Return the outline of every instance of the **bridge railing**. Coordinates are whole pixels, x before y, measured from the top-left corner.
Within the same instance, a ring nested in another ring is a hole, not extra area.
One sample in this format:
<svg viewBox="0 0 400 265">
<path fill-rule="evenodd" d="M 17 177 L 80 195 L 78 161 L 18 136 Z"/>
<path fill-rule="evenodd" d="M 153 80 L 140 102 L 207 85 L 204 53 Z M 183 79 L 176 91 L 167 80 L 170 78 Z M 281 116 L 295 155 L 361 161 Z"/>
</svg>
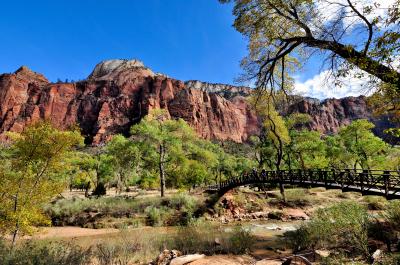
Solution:
<svg viewBox="0 0 400 265">
<path fill-rule="evenodd" d="M 315 169 L 308 170 L 296 169 L 291 170 L 269 171 L 263 170 L 258 172 L 254 170 L 250 173 L 245 173 L 238 177 L 229 179 L 221 182 L 216 185 L 209 186 L 209 189 L 223 191 L 239 186 L 262 183 L 277 183 L 282 182 L 286 184 L 317 186 L 321 186 L 353 190 L 358 190 L 362 192 L 384 194 L 387 198 L 391 195 L 400 195 L 400 171 L 378 170 L 365 170 L 343 169 L 333 169 L 329 170 Z"/>
</svg>

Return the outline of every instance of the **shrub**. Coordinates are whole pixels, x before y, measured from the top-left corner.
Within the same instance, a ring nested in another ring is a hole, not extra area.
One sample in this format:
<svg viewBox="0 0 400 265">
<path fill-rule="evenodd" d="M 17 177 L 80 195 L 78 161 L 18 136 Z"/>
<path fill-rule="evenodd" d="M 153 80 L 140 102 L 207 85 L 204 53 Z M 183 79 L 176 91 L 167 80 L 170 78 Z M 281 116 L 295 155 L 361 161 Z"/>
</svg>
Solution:
<svg viewBox="0 0 400 265">
<path fill-rule="evenodd" d="M 360 261 L 354 261 L 348 260 L 350 259 L 343 255 L 335 255 L 337 256 L 323 258 L 320 263 L 322 265 L 342 265 L 346 264 L 351 265 L 366 265 L 368 264 Z"/>
<path fill-rule="evenodd" d="M 369 260 L 370 257 L 368 249 L 368 228 L 370 221 L 366 208 L 354 202 L 341 202 L 339 203 L 327 208 L 317 210 L 315 215 L 309 224 L 309 229 L 311 236 L 317 239 L 323 245 L 344 246 L 354 250 L 362 255 Z"/>
<path fill-rule="evenodd" d="M 17 247 L 12 250 L 3 243 L 0 246 L 0 264 L 5 265 L 79 265 L 88 264 L 91 256 L 91 250 L 86 250 L 72 243 L 61 242 L 29 241 Z"/>
<path fill-rule="evenodd" d="M 133 258 L 135 252 L 139 249 L 139 245 L 133 244 L 128 240 L 121 240 L 116 242 L 114 241 L 105 241 L 97 244 L 94 250 L 94 255 L 100 265 L 128 265 Z"/>
<path fill-rule="evenodd" d="M 245 254 L 250 250 L 254 242 L 254 238 L 250 231 L 238 226 L 233 229 L 227 230 L 199 220 L 195 222 L 190 223 L 189 226 L 180 228 L 175 236 L 171 239 L 170 248 L 180 249 L 184 254 L 195 253 L 202 253 L 210 255 L 219 254 Z"/>
<path fill-rule="evenodd" d="M 315 239 L 311 238 L 311 235 L 308 226 L 304 224 L 294 231 L 288 231 L 284 233 L 284 243 L 295 253 L 302 250 L 308 249 L 312 249 L 316 243 Z"/>
<path fill-rule="evenodd" d="M 160 226 L 167 223 L 169 220 L 169 218 L 171 215 L 168 210 L 168 209 L 164 207 L 159 207 L 159 208 L 152 206 L 150 206 L 145 209 L 145 212 L 147 215 L 148 224 L 152 226 Z"/>
<path fill-rule="evenodd" d="M 117 197 L 103 197 L 99 198 L 83 199 L 78 198 L 68 199 L 62 199 L 55 202 L 44 207 L 44 212 L 54 220 L 60 220 L 67 219 L 70 217 L 74 217 L 85 212 L 98 212 L 105 216 L 111 216 L 116 217 L 125 216 L 128 214 L 143 213 L 148 206 L 152 206 L 159 207 L 162 203 L 162 198 L 142 198 L 139 200 L 131 198 Z"/>
<path fill-rule="evenodd" d="M 239 255 L 240 254 L 245 254 L 249 252 L 255 241 L 254 237 L 251 233 L 251 231 L 247 230 L 240 226 L 236 226 L 231 233 L 231 234 L 228 240 L 229 246 L 229 252 L 233 254 Z"/>
<path fill-rule="evenodd" d="M 386 222 L 382 222 L 382 221 L 377 219 L 369 225 L 368 232 L 369 237 L 376 240 L 380 241 L 386 244 L 389 251 L 391 251 L 391 246 L 393 242 L 396 242 L 397 238 L 396 232 L 395 234 L 390 224 Z"/>
<path fill-rule="evenodd" d="M 384 197 L 378 196 L 367 196 L 363 197 L 363 203 L 364 201 L 367 205 L 369 210 L 381 210 L 385 209 L 387 205 L 387 201 Z"/>
<path fill-rule="evenodd" d="M 171 206 L 176 208 L 177 209 L 189 209 L 193 210 L 196 208 L 197 204 L 197 200 L 195 197 L 191 196 L 186 193 L 179 193 L 174 195 L 173 195 L 170 200 L 170 204 Z"/>
<path fill-rule="evenodd" d="M 399 228 L 400 226 L 400 200 L 394 200 L 389 203 L 387 208 L 384 212 L 384 214 L 383 214 L 386 220 L 395 228 Z"/>
<path fill-rule="evenodd" d="M 101 196 L 106 195 L 106 188 L 104 184 L 105 183 L 100 182 L 95 188 L 92 194 L 96 196 Z"/>
<path fill-rule="evenodd" d="M 315 199 L 314 199 L 307 189 L 286 189 L 285 194 L 286 198 L 286 202 L 281 201 L 271 201 L 272 204 L 280 203 L 284 203 L 286 206 L 291 207 L 304 207 L 312 205 Z"/>
<path fill-rule="evenodd" d="M 368 228 L 370 224 L 370 220 L 366 208 L 354 202 L 341 202 L 326 208 L 318 209 L 315 213 L 311 221 L 307 223 L 300 229 L 292 233 L 285 234 L 287 240 L 295 249 L 299 249 L 312 247 L 329 248 L 339 248 L 352 249 L 354 254 L 362 254 L 366 259 L 370 260 L 370 254 L 368 248 Z"/>
<path fill-rule="evenodd" d="M 169 202 L 169 206 L 179 211 L 179 215 L 180 215 L 177 221 L 177 224 L 182 225 L 186 225 L 190 222 L 191 222 L 194 216 L 194 214 L 199 207 L 199 206 L 198 202 L 196 198 L 185 193 L 180 193 L 171 197 L 170 201 Z"/>
<path fill-rule="evenodd" d="M 400 265 L 400 256 L 399 254 L 393 255 L 395 254 L 386 254 L 379 260 L 375 262 L 374 263 L 374 264 L 381 265 Z"/>
</svg>

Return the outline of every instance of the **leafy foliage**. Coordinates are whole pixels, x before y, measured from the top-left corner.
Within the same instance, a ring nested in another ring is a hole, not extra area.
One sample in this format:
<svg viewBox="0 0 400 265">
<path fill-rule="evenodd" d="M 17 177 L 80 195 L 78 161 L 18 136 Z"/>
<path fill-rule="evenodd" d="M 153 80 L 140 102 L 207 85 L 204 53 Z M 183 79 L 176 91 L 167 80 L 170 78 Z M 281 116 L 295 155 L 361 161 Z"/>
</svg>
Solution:
<svg viewBox="0 0 400 265">
<path fill-rule="evenodd" d="M 14 237 L 13 243 L 16 237 L 19 232 L 26 233 L 32 231 L 32 225 L 39 223 L 47 223 L 48 221 L 42 213 L 41 206 L 50 200 L 65 188 L 65 182 L 63 176 L 64 171 L 68 166 L 67 157 L 74 147 L 83 144 L 83 139 L 79 131 L 60 131 L 51 126 L 49 122 L 39 122 L 29 126 L 20 134 L 12 134 L 12 143 L 8 151 L 10 155 L 0 166 L 0 177 L 2 181 L 0 188 L 0 232 L 3 234 L 13 233 Z"/>
<path fill-rule="evenodd" d="M 318 51 L 327 58 L 323 62 L 324 66 L 339 76 L 353 75 L 358 78 L 364 77 L 367 72 L 371 77 L 371 81 L 375 83 L 377 79 L 394 86 L 399 91 L 400 74 L 394 62 L 399 53 L 398 39 L 400 39 L 398 10 L 400 2 L 396 1 L 392 6 L 384 7 L 382 1 L 357 1 L 353 0 L 332 2 L 328 0 L 219 0 L 223 2 L 235 2 L 233 14 L 236 18 L 234 25 L 237 30 L 249 39 L 249 55 L 241 62 L 247 73 L 247 78 L 256 79 L 257 88 L 283 89 L 294 81 L 287 78 L 296 71 L 307 60 Z M 356 68 L 362 71 L 351 71 Z"/>
<path fill-rule="evenodd" d="M 366 208 L 355 202 L 341 202 L 326 208 L 317 209 L 310 222 L 306 223 L 297 231 L 285 234 L 294 249 L 299 250 L 306 248 L 325 248 L 323 247 L 335 248 L 354 249 L 353 254 L 360 253 L 367 259 L 371 258 L 368 247 L 368 228 L 370 224 L 370 219 Z"/>
</svg>

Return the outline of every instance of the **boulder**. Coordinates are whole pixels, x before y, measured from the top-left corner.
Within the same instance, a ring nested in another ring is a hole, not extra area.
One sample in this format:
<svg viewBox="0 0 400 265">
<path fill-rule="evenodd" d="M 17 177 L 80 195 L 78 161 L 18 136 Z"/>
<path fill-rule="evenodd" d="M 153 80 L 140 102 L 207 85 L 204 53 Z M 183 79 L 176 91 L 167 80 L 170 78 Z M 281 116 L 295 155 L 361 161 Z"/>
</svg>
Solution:
<svg viewBox="0 0 400 265">
<path fill-rule="evenodd" d="M 169 265 L 172 260 L 182 255 L 183 254 L 179 251 L 175 250 L 167 250 L 167 249 L 160 253 L 160 254 L 156 259 L 155 261 L 150 264 L 155 265 Z"/>
<path fill-rule="evenodd" d="M 298 220 L 309 220 L 309 217 L 303 210 L 299 209 L 285 209 L 285 210 L 283 213 L 283 218 L 281 219 Z"/>
<path fill-rule="evenodd" d="M 187 264 L 194 261 L 201 259 L 202 259 L 206 256 L 203 254 L 194 254 L 190 255 L 187 255 L 178 257 L 171 260 L 170 265 L 182 265 Z"/>
<path fill-rule="evenodd" d="M 282 263 L 282 261 L 280 260 L 273 260 L 265 259 L 263 260 L 258 261 L 254 264 L 257 265 L 281 265 Z"/>
</svg>

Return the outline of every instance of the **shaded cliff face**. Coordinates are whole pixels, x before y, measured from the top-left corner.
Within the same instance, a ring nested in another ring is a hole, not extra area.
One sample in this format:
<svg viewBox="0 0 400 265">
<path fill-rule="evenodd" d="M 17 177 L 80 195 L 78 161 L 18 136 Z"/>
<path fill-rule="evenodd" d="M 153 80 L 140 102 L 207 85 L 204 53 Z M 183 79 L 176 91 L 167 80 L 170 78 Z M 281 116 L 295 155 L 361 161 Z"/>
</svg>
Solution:
<svg viewBox="0 0 400 265">
<path fill-rule="evenodd" d="M 299 98 L 294 100 L 294 103 L 293 103 L 287 107 L 286 114 L 295 113 L 304 113 L 308 114 L 312 117 L 312 121 L 307 126 L 308 128 L 322 132 L 324 134 L 337 134 L 341 127 L 348 125 L 354 120 L 361 119 L 366 119 L 374 123 L 375 127 L 373 130 L 375 134 L 388 142 L 395 144 L 399 142 L 399 140 L 384 133 L 385 129 L 400 127 L 400 124 L 393 123 L 388 116 L 381 116 L 377 117 L 373 115 L 373 110 L 368 105 L 366 96 L 360 96 L 358 97 L 348 97 L 340 99 L 328 99 L 321 101 L 317 99 L 307 98 Z"/>
<path fill-rule="evenodd" d="M 12 74 L 0 74 L 0 139 L 4 138 L 4 132 L 9 131 L 21 132 L 27 124 L 42 119 L 47 119 L 60 128 L 79 125 L 88 143 L 100 144 L 110 139 L 112 135 L 119 133 L 128 135 L 130 127 L 136 123 L 152 109 L 159 108 L 166 109 L 172 118 L 181 118 L 188 122 L 200 136 L 206 139 L 227 140 L 238 142 L 246 141 L 250 136 L 260 133 L 260 121 L 244 98 L 251 92 L 249 88 L 218 84 L 211 84 L 198 81 L 189 81 L 184 83 L 161 74 L 155 74 L 141 62 L 136 60 L 112 60 L 98 64 L 87 80 L 75 83 L 51 83 L 42 75 L 22 67 Z M 297 97 L 281 112 L 285 115 L 296 112 L 311 114 L 312 120 L 308 127 L 326 134 L 337 133 L 341 126 L 347 125 L 354 119 L 366 118 L 377 124 L 376 133 L 382 136 L 383 129 L 392 126 L 385 117 L 373 118 L 364 97 L 351 97 L 340 99 L 328 99 L 322 102 L 315 99 Z"/>
<path fill-rule="evenodd" d="M 317 130 L 325 134 L 334 134 L 338 132 L 341 127 L 350 124 L 352 120 L 361 119 L 372 119 L 372 111 L 368 108 L 365 96 L 361 96 L 359 97 L 348 97 L 340 99 L 328 99 L 321 101 L 317 99 L 307 98 L 294 100 L 296 101 L 288 107 L 288 113 L 295 113 L 295 112 L 308 114 L 312 117 L 312 121 L 308 125 L 309 129 Z"/>
<path fill-rule="evenodd" d="M 200 136 L 207 139 L 228 140 L 239 142 L 245 141 L 250 136 L 258 133 L 259 129 L 258 118 L 248 105 L 243 97 L 237 96 L 228 100 L 216 94 L 186 87 L 183 82 L 159 74 L 155 74 L 138 61 L 114 60 L 98 65 L 86 81 L 74 83 L 51 83 L 44 77 L 24 67 L 12 74 L 4 74 L 0 76 L 0 135 L 4 136 L 4 132 L 9 131 L 21 132 L 27 124 L 42 119 L 50 120 L 56 127 L 65 128 L 78 124 L 86 137 L 88 143 L 99 144 L 107 140 L 113 135 L 119 133 L 128 134 L 131 126 L 136 123 L 152 109 L 159 108 L 166 109 L 172 118 L 182 118 L 188 122 Z"/>
</svg>

